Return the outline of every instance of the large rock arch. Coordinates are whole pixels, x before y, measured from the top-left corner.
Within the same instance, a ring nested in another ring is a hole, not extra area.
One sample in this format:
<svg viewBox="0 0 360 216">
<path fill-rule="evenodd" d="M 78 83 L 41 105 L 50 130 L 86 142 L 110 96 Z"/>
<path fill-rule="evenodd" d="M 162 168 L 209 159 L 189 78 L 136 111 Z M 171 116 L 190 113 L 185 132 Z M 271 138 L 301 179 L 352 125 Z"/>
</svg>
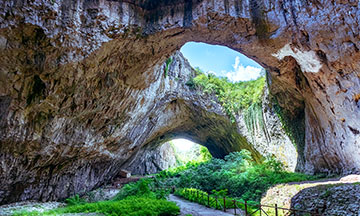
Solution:
<svg viewBox="0 0 360 216">
<path fill-rule="evenodd" d="M 129 163 L 144 145 L 172 133 L 159 134 L 143 133 L 144 129 L 154 130 L 161 121 L 167 122 L 166 105 L 163 114 L 154 125 L 147 113 L 157 108 L 154 104 L 162 103 L 160 96 L 166 88 L 178 85 L 175 81 L 171 86 L 163 73 L 164 61 L 187 41 L 200 41 L 228 46 L 259 62 L 268 72 L 269 89 L 281 107 L 295 140 L 301 160 L 300 170 L 310 172 L 334 172 L 339 173 L 360 172 L 359 143 L 360 130 L 359 93 L 360 78 L 359 71 L 359 4 L 352 1 L 263 1 L 215 0 L 139 1 L 134 0 L 120 1 L 35 1 L 9 1 L 0 2 L 0 63 L 1 67 L 0 80 L 0 143 L 1 173 L 0 203 L 30 199 L 40 199 L 45 200 L 61 198 L 97 187 L 114 176 L 121 167 Z M 260 159 L 260 151 L 237 138 L 235 142 L 224 142 L 226 146 L 212 145 L 222 154 L 240 148 L 248 148 Z M 214 110 L 218 120 L 224 124 L 225 137 L 234 129 L 228 126 L 226 116 Z M 179 103 L 183 105 L 187 103 L 169 95 L 165 102 L 175 110 Z"/>
</svg>

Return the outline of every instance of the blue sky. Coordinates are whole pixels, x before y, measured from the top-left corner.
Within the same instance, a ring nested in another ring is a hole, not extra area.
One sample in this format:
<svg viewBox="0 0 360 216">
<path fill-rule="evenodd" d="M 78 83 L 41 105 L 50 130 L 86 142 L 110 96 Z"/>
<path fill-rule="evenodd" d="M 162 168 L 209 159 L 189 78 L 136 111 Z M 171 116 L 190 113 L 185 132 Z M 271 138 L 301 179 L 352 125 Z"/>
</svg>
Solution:
<svg viewBox="0 0 360 216">
<path fill-rule="evenodd" d="M 233 50 L 224 46 L 215 45 L 211 45 L 203 43 L 192 42 L 188 42 L 180 50 L 184 56 L 188 59 L 192 67 L 198 67 L 205 72 L 210 73 L 214 73 L 218 76 L 224 76 L 228 77 L 232 81 L 245 81 L 255 79 L 260 76 L 260 72 L 262 67 L 254 61 L 248 58 L 240 53 Z"/>
</svg>

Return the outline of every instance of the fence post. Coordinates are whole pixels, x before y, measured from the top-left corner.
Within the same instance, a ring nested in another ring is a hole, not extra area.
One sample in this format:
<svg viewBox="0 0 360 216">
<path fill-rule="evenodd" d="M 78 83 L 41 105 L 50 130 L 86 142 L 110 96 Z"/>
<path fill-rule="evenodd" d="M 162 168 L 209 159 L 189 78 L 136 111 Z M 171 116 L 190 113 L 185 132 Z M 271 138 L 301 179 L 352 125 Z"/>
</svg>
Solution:
<svg viewBox="0 0 360 216">
<path fill-rule="evenodd" d="M 217 208 L 218 204 L 218 202 L 217 204 L 218 200 L 216 195 L 215 200 L 216 198 L 216 210 L 218 207 Z"/>
<path fill-rule="evenodd" d="M 210 202 L 209 197 L 210 199 L 209 195 L 210 194 L 207 195 L 208 201 L 208 207 L 210 207 Z"/>
<path fill-rule="evenodd" d="M 236 200 L 233 200 L 234 206 L 234 215 L 236 215 Z"/>
<path fill-rule="evenodd" d="M 226 197 L 224 195 L 223 199 L 224 201 L 224 212 L 226 212 Z"/>
<path fill-rule="evenodd" d="M 315 212 L 316 212 L 316 216 L 320 216 L 319 209 L 318 207 Z"/>
<path fill-rule="evenodd" d="M 249 215 L 248 214 L 247 209 L 247 201 L 245 201 L 245 216 Z"/>
<path fill-rule="evenodd" d="M 199 204 L 199 191 L 197 189 L 197 201 Z"/>
<path fill-rule="evenodd" d="M 278 216 L 278 207 L 276 203 L 275 206 L 275 216 Z"/>
</svg>

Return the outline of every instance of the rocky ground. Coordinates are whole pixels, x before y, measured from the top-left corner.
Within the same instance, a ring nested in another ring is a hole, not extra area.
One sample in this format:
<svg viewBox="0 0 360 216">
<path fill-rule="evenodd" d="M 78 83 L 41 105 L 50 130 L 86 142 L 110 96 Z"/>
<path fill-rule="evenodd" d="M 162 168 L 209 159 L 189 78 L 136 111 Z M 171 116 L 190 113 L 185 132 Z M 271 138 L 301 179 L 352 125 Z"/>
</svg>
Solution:
<svg viewBox="0 0 360 216">
<path fill-rule="evenodd" d="M 360 213 L 360 175 L 349 175 L 344 177 L 338 178 L 315 181 L 302 182 L 283 184 L 278 185 L 268 190 L 264 197 L 262 198 L 261 203 L 267 205 L 273 205 L 277 203 L 279 207 L 298 209 L 314 212 L 319 211 L 321 215 L 332 216 L 358 216 Z"/>
<path fill-rule="evenodd" d="M 0 216 L 11 216 L 14 212 L 25 211 L 29 212 L 34 211 L 42 212 L 53 209 L 66 206 L 66 202 L 51 202 L 29 201 L 24 201 L 22 202 L 18 202 L 0 206 Z M 95 190 L 89 192 L 85 194 L 82 198 L 89 202 L 94 202 L 104 200 L 109 200 L 115 197 L 115 196 L 119 191 L 122 186 L 127 183 L 136 181 L 140 179 L 139 177 L 133 177 L 129 178 L 123 179 L 118 179 L 111 184 Z M 103 214 L 88 213 L 84 214 L 82 213 L 76 214 L 72 213 L 71 215 L 86 215 L 88 216 L 101 215 Z M 69 213 L 65 215 L 70 215 Z"/>
<path fill-rule="evenodd" d="M 22 201 L 24 202 L 19 202 L 0 206 L 0 215 L 3 216 L 11 215 L 15 212 L 20 211 L 34 211 L 43 212 L 48 210 L 65 206 L 65 203 L 61 202 L 48 202 L 28 201 Z"/>
</svg>

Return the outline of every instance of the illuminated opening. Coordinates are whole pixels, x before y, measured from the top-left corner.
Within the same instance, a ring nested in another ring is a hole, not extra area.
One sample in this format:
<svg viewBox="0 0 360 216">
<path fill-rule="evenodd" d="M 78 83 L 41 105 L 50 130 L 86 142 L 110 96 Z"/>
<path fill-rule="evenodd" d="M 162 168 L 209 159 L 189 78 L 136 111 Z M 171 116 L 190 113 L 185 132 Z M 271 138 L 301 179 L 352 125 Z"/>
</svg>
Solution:
<svg viewBox="0 0 360 216">
<path fill-rule="evenodd" d="M 168 142 L 172 149 L 175 157 L 176 163 L 174 167 L 185 165 L 187 163 L 191 161 L 196 162 L 204 162 L 211 159 L 212 157 L 210 153 L 207 148 L 203 146 L 193 142 L 189 140 L 180 138 L 181 139 L 175 139 Z"/>
<path fill-rule="evenodd" d="M 227 77 L 230 81 L 234 82 L 254 80 L 260 78 L 258 77 L 264 76 L 265 72 L 264 68 L 255 61 L 240 53 L 227 47 L 218 45 L 212 45 L 204 43 L 194 42 L 187 42 L 180 50 L 184 56 L 189 62 L 192 67 L 197 68 L 208 74 L 214 74 L 219 77 Z"/>
</svg>

